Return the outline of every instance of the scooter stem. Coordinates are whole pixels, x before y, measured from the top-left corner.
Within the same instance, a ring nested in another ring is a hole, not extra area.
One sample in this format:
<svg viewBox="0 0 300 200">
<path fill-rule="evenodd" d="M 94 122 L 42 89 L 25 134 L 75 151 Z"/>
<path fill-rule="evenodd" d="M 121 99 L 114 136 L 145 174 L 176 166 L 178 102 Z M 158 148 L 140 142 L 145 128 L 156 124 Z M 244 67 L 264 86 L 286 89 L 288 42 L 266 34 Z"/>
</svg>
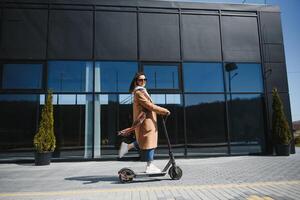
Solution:
<svg viewBox="0 0 300 200">
<path fill-rule="evenodd" d="M 171 150 L 171 146 L 167 130 L 166 125 L 166 121 L 168 117 L 167 115 L 165 119 L 162 115 L 163 125 L 164 131 L 167 141 L 169 152 L 170 157 L 173 158 L 174 158 L 173 155 L 172 151 Z"/>
</svg>

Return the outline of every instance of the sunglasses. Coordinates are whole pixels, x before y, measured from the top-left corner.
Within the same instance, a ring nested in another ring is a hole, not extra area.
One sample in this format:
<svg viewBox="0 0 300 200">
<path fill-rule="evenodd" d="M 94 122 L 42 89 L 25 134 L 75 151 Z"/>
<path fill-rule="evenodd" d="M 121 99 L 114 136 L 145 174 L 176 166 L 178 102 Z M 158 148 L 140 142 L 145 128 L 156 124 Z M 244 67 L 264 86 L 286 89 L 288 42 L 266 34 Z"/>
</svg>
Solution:
<svg viewBox="0 0 300 200">
<path fill-rule="evenodd" d="M 146 83 L 147 79 L 147 78 L 143 79 L 137 79 L 137 81 L 145 81 Z"/>
</svg>

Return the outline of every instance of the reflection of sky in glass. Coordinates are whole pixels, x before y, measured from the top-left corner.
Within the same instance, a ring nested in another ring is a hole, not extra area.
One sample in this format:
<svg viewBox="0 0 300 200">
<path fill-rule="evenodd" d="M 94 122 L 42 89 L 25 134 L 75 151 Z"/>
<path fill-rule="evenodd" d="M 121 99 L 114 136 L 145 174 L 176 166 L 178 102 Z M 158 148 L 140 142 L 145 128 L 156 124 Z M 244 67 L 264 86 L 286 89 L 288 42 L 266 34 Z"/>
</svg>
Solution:
<svg viewBox="0 0 300 200">
<path fill-rule="evenodd" d="M 181 98 L 180 94 L 152 94 L 150 95 L 155 104 L 181 104 Z"/>
<path fill-rule="evenodd" d="M 164 66 L 150 65 L 144 65 L 144 71 L 148 80 L 147 83 L 147 88 L 152 89 L 177 89 L 179 88 L 178 79 L 178 66 L 162 65 Z"/>
<path fill-rule="evenodd" d="M 45 103 L 45 95 L 39 95 L 40 97 L 40 105 L 44 105 Z M 52 99 L 52 104 L 54 104 L 54 100 Z M 53 94 L 52 98 L 53 96 L 54 96 Z"/>
<path fill-rule="evenodd" d="M 67 94 L 63 94 L 57 95 L 58 94 L 53 94 L 52 99 L 52 104 L 55 105 L 86 105 L 86 103 L 92 101 L 92 95 L 84 95 L 86 94 L 80 95 Z M 45 95 L 39 95 L 40 105 L 44 105 L 45 103 Z"/>
<path fill-rule="evenodd" d="M 78 61 L 50 61 L 48 67 L 48 86 L 54 91 L 92 91 L 93 70 L 93 66 L 92 62 Z"/>
<path fill-rule="evenodd" d="M 226 72 L 226 77 L 227 89 L 228 93 L 230 88 L 228 84 L 231 84 L 231 92 L 263 92 L 262 78 L 261 65 L 259 64 L 237 64 L 237 69 L 234 70 L 229 72 Z M 229 83 L 229 76 L 231 77 Z"/>
<path fill-rule="evenodd" d="M 224 102 L 225 100 L 225 98 L 223 94 L 192 94 L 189 94 L 185 95 L 185 102 L 186 106 L 193 106 L 202 104 L 211 103 Z"/>
<path fill-rule="evenodd" d="M 85 105 L 87 101 L 92 101 L 92 99 L 87 98 L 91 96 L 89 95 L 77 95 L 77 105 Z"/>
<path fill-rule="evenodd" d="M 224 92 L 223 81 L 222 65 L 219 63 L 184 63 L 183 66 L 184 86 L 185 92 Z"/>
<path fill-rule="evenodd" d="M 96 92 L 127 92 L 129 91 L 130 83 L 138 69 L 137 67 L 137 63 L 135 62 L 114 62 L 104 61 L 102 62 L 96 62 L 95 79 L 96 79 L 95 84 L 95 88 Z"/>
<path fill-rule="evenodd" d="M 181 104 L 181 98 L 180 94 L 167 94 L 166 97 L 167 104 Z"/>
<path fill-rule="evenodd" d="M 0 95 L 0 101 L 26 101 L 32 102 L 33 101 L 38 101 L 38 95 Z"/>
<path fill-rule="evenodd" d="M 254 100 L 260 98 L 261 98 L 261 94 L 233 94 L 231 95 L 226 95 L 228 96 L 228 100 L 239 100 L 237 99 L 242 100 Z"/>
<path fill-rule="evenodd" d="M 4 64 L 3 66 L 2 83 L 2 87 L 5 89 L 38 89 L 42 87 L 42 64 Z"/>
<path fill-rule="evenodd" d="M 98 104 L 100 102 L 101 105 L 108 105 L 108 95 L 104 94 L 99 94 L 101 95 L 96 95 L 95 100 Z"/>
<path fill-rule="evenodd" d="M 119 104 L 131 104 L 133 100 L 133 95 L 131 94 L 120 94 L 119 97 Z"/>
<path fill-rule="evenodd" d="M 166 104 L 166 98 L 164 94 L 151 94 L 151 96 L 150 94 L 151 98 L 155 104 Z"/>
<path fill-rule="evenodd" d="M 58 95 L 58 101 L 59 105 L 75 105 L 76 103 L 76 95 Z"/>
</svg>

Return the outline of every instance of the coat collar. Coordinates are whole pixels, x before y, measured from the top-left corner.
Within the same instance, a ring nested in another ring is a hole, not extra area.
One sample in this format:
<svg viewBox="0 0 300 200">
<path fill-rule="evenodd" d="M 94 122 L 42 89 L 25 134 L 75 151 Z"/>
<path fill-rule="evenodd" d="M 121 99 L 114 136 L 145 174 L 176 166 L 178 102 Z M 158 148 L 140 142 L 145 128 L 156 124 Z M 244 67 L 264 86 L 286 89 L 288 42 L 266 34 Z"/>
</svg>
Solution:
<svg viewBox="0 0 300 200">
<path fill-rule="evenodd" d="M 136 86 L 133 91 L 133 93 L 134 93 L 139 90 L 139 91 L 143 91 L 142 92 L 146 97 L 147 98 L 152 102 L 153 102 L 151 98 L 146 89 L 147 88 L 145 88 L 141 86 Z"/>
</svg>

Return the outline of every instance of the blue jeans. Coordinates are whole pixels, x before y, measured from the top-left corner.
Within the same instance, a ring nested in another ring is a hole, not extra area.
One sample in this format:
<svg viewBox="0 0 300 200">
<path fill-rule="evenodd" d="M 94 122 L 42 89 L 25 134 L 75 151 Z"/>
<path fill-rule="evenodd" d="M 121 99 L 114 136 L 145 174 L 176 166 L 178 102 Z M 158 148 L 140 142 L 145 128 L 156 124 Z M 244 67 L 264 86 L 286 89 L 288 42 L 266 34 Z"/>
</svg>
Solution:
<svg viewBox="0 0 300 200">
<path fill-rule="evenodd" d="M 143 150 L 140 149 L 138 144 L 137 141 L 135 141 L 133 142 L 134 146 L 135 149 L 140 151 L 141 155 L 141 160 L 143 161 L 147 161 L 147 162 L 155 160 L 154 159 L 154 147 L 153 149 L 149 149 Z"/>
</svg>

